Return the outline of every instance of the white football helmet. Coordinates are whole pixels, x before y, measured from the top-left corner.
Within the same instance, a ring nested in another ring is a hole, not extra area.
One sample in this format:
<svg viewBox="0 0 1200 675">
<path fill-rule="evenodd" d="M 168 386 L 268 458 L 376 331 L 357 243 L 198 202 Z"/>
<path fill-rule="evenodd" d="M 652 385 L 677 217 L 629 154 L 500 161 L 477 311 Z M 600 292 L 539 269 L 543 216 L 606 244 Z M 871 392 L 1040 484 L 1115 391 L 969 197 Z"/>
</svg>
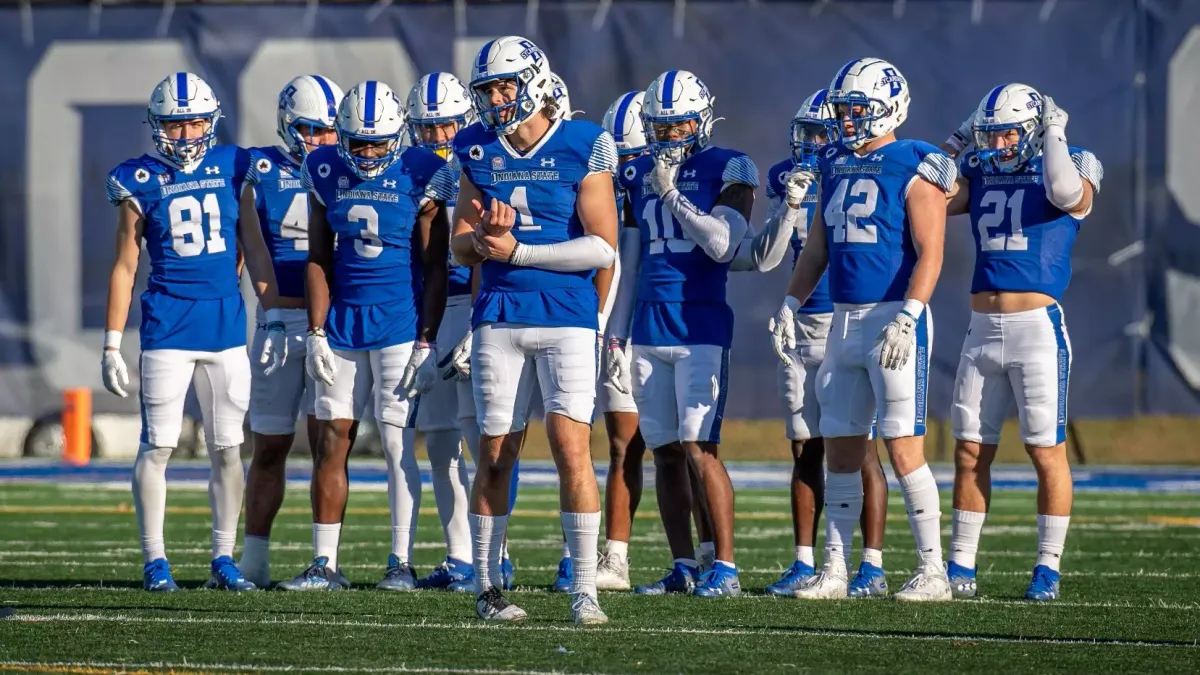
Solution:
<svg viewBox="0 0 1200 675">
<path fill-rule="evenodd" d="M 541 111 L 553 93 L 550 65 L 543 51 L 532 42 L 519 36 L 507 36 L 488 42 L 478 53 L 473 67 L 470 88 L 480 120 L 484 127 L 504 135 L 512 134 L 519 125 Z M 488 96 L 480 88 L 488 83 L 505 79 L 514 81 L 516 85 L 516 94 L 513 100 L 493 106 Z"/>
<path fill-rule="evenodd" d="M 280 93 L 278 101 L 277 132 L 286 147 L 293 156 L 303 159 L 308 153 L 307 139 L 312 136 L 312 128 L 335 129 L 338 106 L 344 94 L 337 84 L 328 78 L 318 75 L 302 75 L 291 80 Z"/>
<path fill-rule="evenodd" d="M 198 164 L 209 148 L 216 144 L 216 129 L 221 116 L 220 104 L 211 87 L 197 75 L 187 72 L 177 72 L 165 78 L 154 89 L 149 100 L 147 118 L 151 126 L 156 149 L 164 159 L 186 170 Z M 195 137 L 170 138 L 163 125 L 164 121 L 207 120 L 207 130 Z"/>
<path fill-rule="evenodd" d="M 1041 123 L 1042 97 L 1035 89 L 1024 84 L 1013 83 L 996 86 L 982 99 L 976 111 L 973 126 L 977 155 L 985 172 L 1012 172 L 1041 153 L 1044 137 L 1044 130 Z M 1014 144 L 998 149 L 992 147 L 992 139 L 1015 129 L 1020 139 Z"/>
<path fill-rule="evenodd" d="M 651 153 L 674 164 L 680 164 L 693 154 L 702 150 L 710 142 L 714 123 L 713 103 L 715 99 L 701 80 L 689 71 L 673 70 L 664 73 L 654 80 L 645 91 L 642 116 L 644 131 Z M 658 140 L 654 125 L 681 123 L 689 120 L 696 121 L 695 132 L 685 138 Z"/>
<path fill-rule="evenodd" d="M 790 123 L 790 145 L 796 166 L 811 171 L 817 168 L 817 152 L 829 142 L 832 126 L 836 124 L 836 117 L 827 97 L 828 89 L 820 89 L 805 100 Z"/>
<path fill-rule="evenodd" d="M 643 104 L 645 96 L 645 91 L 631 91 L 624 94 L 610 105 L 603 119 L 603 128 L 613 136 L 619 157 L 634 157 L 645 153 L 648 149 L 647 140 L 642 120 Z"/>
<path fill-rule="evenodd" d="M 573 113 L 571 106 L 569 90 L 563 80 L 556 73 L 550 72 L 551 80 L 552 84 L 551 97 L 553 101 L 553 118 L 571 120 Z"/>
<path fill-rule="evenodd" d="M 854 60 L 844 65 L 837 73 L 829 86 L 827 99 L 833 107 L 838 122 L 835 126 L 838 141 L 853 150 L 861 147 L 871 141 L 893 132 L 905 121 L 911 99 L 907 81 L 895 66 L 884 60 L 875 58 L 863 58 Z M 855 115 L 849 106 L 862 106 L 862 114 Z M 848 133 L 845 128 L 847 122 L 853 123 L 853 133 Z"/>
<path fill-rule="evenodd" d="M 445 72 L 435 72 L 423 76 L 410 90 L 407 100 L 408 129 L 411 145 L 428 148 L 446 160 L 452 150 L 454 134 L 477 120 L 471 93 L 456 76 Z M 456 124 L 454 132 L 446 134 L 443 140 L 427 140 L 424 130 L 436 128 L 449 123 Z"/>
<path fill-rule="evenodd" d="M 358 176 L 365 180 L 377 177 L 391 165 L 399 155 L 401 140 L 407 125 L 406 113 L 394 91 L 387 85 L 381 82 L 368 80 L 354 86 L 345 96 L 340 104 L 336 121 L 339 155 Z M 377 157 L 368 157 L 356 153 L 351 146 L 355 143 L 384 143 L 385 153 Z"/>
</svg>

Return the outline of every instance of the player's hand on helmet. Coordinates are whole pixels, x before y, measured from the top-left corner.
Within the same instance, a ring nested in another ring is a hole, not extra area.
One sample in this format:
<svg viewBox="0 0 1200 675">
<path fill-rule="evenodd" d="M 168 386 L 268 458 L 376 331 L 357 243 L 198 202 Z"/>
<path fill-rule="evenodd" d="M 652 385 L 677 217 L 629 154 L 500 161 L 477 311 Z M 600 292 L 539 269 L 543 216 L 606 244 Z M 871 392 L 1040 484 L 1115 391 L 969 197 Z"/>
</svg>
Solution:
<svg viewBox="0 0 1200 675">
<path fill-rule="evenodd" d="M 616 390 L 622 394 L 628 395 L 632 394 L 632 378 L 631 361 L 627 349 L 627 342 L 618 338 L 609 338 L 606 351 L 607 358 L 606 363 L 606 373 L 609 381 Z"/>
<path fill-rule="evenodd" d="M 917 318 L 905 310 L 901 310 L 890 323 L 885 326 L 877 341 L 881 344 L 880 355 L 880 365 L 886 369 L 899 370 L 905 366 L 914 351 Z"/>
<path fill-rule="evenodd" d="M 808 170 L 797 168 L 787 174 L 784 179 L 787 204 L 792 208 L 798 208 L 815 180 L 815 174 Z"/>
<path fill-rule="evenodd" d="M 787 351 L 796 349 L 795 315 L 801 307 L 800 301 L 788 294 L 775 316 L 769 320 L 768 328 L 772 334 L 772 345 L 777 356 L 785 366 L 791 365 L 792 359 Z"/>
<path fill-rule="evenodd" d="M 952 147 L 957 155 L 961 153 L 974 142 L 974 131 L 973 127 L 976 114 L 974 110 L 959 126 L 947 140 L 946 143 Z"/>
<path fill-rule="evenodd" d="M 106 389 L 115 395 L 125 399 L 128 395 L 125 389 L 129 384 L 128 369 L 118 348 L 105 348 L 102 353 L 102 373 L 103 383 Z"/>
<path fill-rule="evenodd" d="M 1048 96 L 1043 96 L 1042 103 L 1042 124 L 1043 128 L 1048 128 L 1052 126 L 1057 127 L 1060 131 L 1064 131 L 1068 121 L 1068 115 L 1066 111 L 1057 106 L 1053 99 Z"/>
<path fill-rule="evenodd" d="M 437 378 L 437 361 L 436 344 L 429 342 L 422 342 L 418 341 L 414 345 L 409 361 L 404 370 L 400 382 L 400 388 L 406 392 L 407 398 L 414 398 L 431 390 Z"/>
<path fill-rule="evenodd" d="M 470 379 L 471 373 L 471 365 L 470 360 L 473 341 L 473 332 L 469 331 L 439 364 L 442 369 L 441 374 L 443 380 L 452 380 L 465 381 Z"/>
<path fill-rule="evenodd" d="M 666 158 L 655 157 L 654 163 L 654 167 L 649 174 L 648 178 L 651 188 L 660 198 L 666 196 L 672 191 L 676 190 L 676 178 L 678 170 L 678 165 L 670 163 Z"/>
<path fill-rule="evenodd" d="M 277 371 L 283 366 L 287 359 L 288 349 L 285 323 L 282 318 L 282 309 L 271 309 L 266 311 L 265 337 L 259 357 L 259 364 L 265 366 L 263 374 L 269 376 Z"/>
<path fill-rule="evenodd" d="M 306 361 L 306 370 L 309 377 L 323 383 L 327 386 L 332 386 L 336 375 L 337 365 L 333 351 L 329 346 L 326 335 L 324 330 L 310 331 L 306 339 L 307 356 Z"/>
</svg>

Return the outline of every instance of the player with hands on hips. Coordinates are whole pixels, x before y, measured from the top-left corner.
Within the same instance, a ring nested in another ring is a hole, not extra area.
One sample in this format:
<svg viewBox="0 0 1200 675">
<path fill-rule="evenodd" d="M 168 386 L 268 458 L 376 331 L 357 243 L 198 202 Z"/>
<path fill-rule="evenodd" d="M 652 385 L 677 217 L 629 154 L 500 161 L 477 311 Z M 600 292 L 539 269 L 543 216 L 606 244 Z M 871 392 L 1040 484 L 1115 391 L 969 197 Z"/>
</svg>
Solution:
<svg viewBox="0 0 1200 675">
<path fill-rule="evenodd" d="M 794 316 L 828 269 L 830 297 L 833 303 L 832 327 L 817 379 L 821 434 L 826 440 L 828 471 L 825 488 L 826 550 L 824 567 L 794 593 L 802 598 L 842 598 L 848 594 L 846 554 L 863 507 L 862 467 L 874 417 L 900 482 L 917 546 L 918 568 L 894 598 L 905 601 L 949 600 L 951 594 L 942 561 L 938 491 L 923 453 L 928 365 L 932 328 L 927 304 L 940 273 L 945 223 L 945 195 L 951 191 L 957 174 L 953 161 L 928 143 L 896 139 L 895 131 L 906 118 L 910 99 L 907 81 L 894 65 L 880 59 L 866 58 L 849 62 L 834 75 L 827 95 L 836 115 L 835 140 L 819 154 L 819 205 L 806 244 L 795 267 L 787 296 L 772 325 L 773 341 L 783 348 L 791 345 Z"/>
<path fill-rule="evenodd" d="M 417 397 L 430 389 L 437 377 L 436 337 L 446 304 L 449 232 L 445 204 L 454 198 L 454 176 L 447 162 L 424 147 L 400 147 L 407 125 L 406 111 L 393 91 L 385 83 L 369 80 L 352 87 L 339 106 L 336 122 L 338 144 L 310 151 L 302 167 L 301 182 L 312 196 L 306 278 L 309 328 L 307 368 L 316 382 L 316 412 L 320 428 L 312 481 L 314 559 L 306 570 L 278 587 L 288 590 L 338 590 L 337 557 L 348 486 L 346 463 L 354 431 L 370 406 L 377 422 L 387 465 L 392 538 L 385 576 L 376 586 L 385 590 L 410 590 L 417 583 L 411 560 L 421 488 L 420 471 L 416 461 L 413 424 Z"/>
<path fill-rule="evenodd" d="M 116 255 L 110 276 L 102 366 L 105 387 L 118 396 L 127 397 L 128 373 L 120 349 L 143 240 L 150 260 L 148 287 L 141 297 L 140 363 L 142 427 L 132 484 L 144 558 L 143 585 L 149 591 L 177 591 L 166 556 L 163 533 L 166 504 L 166 466 L 179 439 L 188 387 L 195 383 L 212 470 L 209 486 L 213 513 L 211 575 L 206 587 L 237 591 L 254 590 L 232 559 L 244 487 L 240 448 L 250 395 L 250 357 L 246 351 L 245 308 L 239 288 L 238 249 L 244 250 L 246 266 L 266 315 L 265 334 L 254 357 L 269 377 L 286 364 L 287 346 L 270 254 L 264 243 L 254 206 L 254 185 L 259 176 L 248 152 L 235 146 L 216 145 L 216 130 L 221 117 L 221 106 L 209 85 L 193 73 L 179 72 L 166 77 L 152 92 L 147 110 L 156 152 L 122 163 L 107 176 L 107 192 L 111 203 L 118 207 Z"/>
<path fill-rule="evenodd" d="M 990 470 L 1009 409 L 1016 403 L 1021 438 L 1038 474 L 1037 557 L 1025 598 L 1035 601 L 1055 600 L 1059 594 L 1060 569 L 1072 504 L 1072 480 L 1066 453 L 1067 389 L 1073 352 L 1060 302 L 1071 277 L 1071 250 L 1083 219 L 1090 213 L 1103 176 L 1102 165 L 1090 151 L 1066 144 L 1067 115 L 1053 100 L 1026 85 L 1013 83 L 992 88 L 969 118 L 974 149 L 960 155 L 958 189 L 946 205 L 948 215 L 969 214 L 976 248 L 970 303 L 973 316 L 962 349 L 955 385 L 951 421 L 956 440 L 954 514 L 948 575 L 955 597 L 973 597 L 977 594 L 976 555 L 990 500 Z M 960 133 L 956 131 L 946 143 L 954 150 Z"/>
</svg>

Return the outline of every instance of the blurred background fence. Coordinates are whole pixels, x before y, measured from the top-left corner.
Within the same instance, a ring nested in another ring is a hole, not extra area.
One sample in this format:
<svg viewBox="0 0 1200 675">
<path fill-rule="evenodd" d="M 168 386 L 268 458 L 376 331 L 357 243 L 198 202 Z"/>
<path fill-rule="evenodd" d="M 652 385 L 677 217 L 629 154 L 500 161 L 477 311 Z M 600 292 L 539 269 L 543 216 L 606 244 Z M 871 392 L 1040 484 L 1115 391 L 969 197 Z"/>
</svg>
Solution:
<svg viewBox="0 0 1200 675">
<path fill-rule="evenodd" d="M 446 69 L 464 76 L 478 47 L 495 36 L 520 33 L 538 42 L 570 89 L 574 107 L 597 122 L 612 99 L 672 67 L 695 71 L 717 97 L 717 143 L 748 152 L 762 171 L 787 155 L 787 123 L 801 101 L 851 58 L 876 55 L 894 62 L 910 82 L 914 101 L 901 135 L 940 143 L 996 83 L 1019 80 L 1053 96 L 1070 114 L 1069 140 L 1094 151 L 1106 166 L 1103 190 L 1074 250 L 1075 275 L 1065 301 L 1075 354 L 1069 404 L 1072 417 L 1082 420 L 1127 420 L 1166 415 L 1194 417 L 1200 410 L 1200 173 L 1192 164 L 1200 153 L 1200 2 L 1185 0 L 894 0 L 503 2 L 28 2 L 0 1 L 0 370 L 0 455 L 17 452 L 32 419 L 57 415 L 65 388 L 96 389 L 95 411 L 102 418 L 137 429 L 137 399 L 118 400 L 101 388 L 98 363 L 113 235 L 113 210 L 105 200 L 104 177 L 112 165 L 151 148 L 144 110 L 149 91 L 167 73 L 186 68 L 206 78 L 223 102 L 221 141 L 249 146 L 274 143 L 276 94 L 296 74 L 318 72 L 347 87 L 368 77 L 384 80 L 403 93 L 424 72 Z M 774 366 L 764 323 L 777 307 L 788 272 L 778 270 L 764 277 L 740 275 L 731 283 L 737 326 L 727 418 L 750 420 L 779 418 Z M 930 391 L 930 414 L 946 418 L 960 344 L 969 316 L 967 298 L 974 254 L 969 222 L 955 218 L 949 225 L 945 267 L 932 305 L 937 326 Z M 136 365 L 136 339 L 126 338 L 127 360 Z M 129 326 L 138 324 L 136 302 Z"/>
</svg>

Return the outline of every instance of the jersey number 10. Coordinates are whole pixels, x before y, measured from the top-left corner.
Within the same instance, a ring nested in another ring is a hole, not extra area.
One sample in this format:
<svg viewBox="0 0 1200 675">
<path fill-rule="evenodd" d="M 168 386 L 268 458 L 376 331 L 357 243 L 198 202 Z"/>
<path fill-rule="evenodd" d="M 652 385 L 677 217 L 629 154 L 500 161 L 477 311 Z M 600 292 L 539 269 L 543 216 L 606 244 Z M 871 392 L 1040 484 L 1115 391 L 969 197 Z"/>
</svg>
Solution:
<svg viewBox="0 0 1200 675">
<path fill-rule="evenodd" d="M 181 257 L 194 257 L 205 251 L 214 254 L 227 251 L 225 240 L 221 236 L 221 217 L 218 199 L 214 193 L 204 195 L 202 204 L 195 196 L 187 195 L 176 198 L 168 206 L 172 249 Z M 209 237 L 205 239 L 203 222 L 207 216 Z"/>
</svg>

